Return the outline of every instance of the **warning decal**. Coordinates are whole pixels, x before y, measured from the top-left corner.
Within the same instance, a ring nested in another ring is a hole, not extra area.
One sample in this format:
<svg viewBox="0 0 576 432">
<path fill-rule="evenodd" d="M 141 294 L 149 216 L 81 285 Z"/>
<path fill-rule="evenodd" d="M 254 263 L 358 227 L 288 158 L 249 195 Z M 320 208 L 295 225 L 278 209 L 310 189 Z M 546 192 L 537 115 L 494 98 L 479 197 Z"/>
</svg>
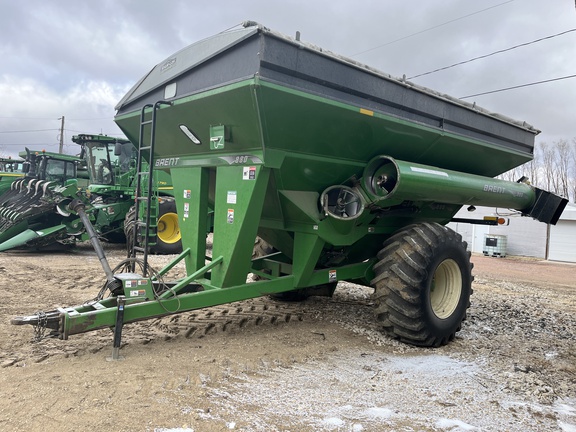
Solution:
<svg viewBox="0 0 576 432">
<path fill-rule="evenodd" d="M 256 167 L 243 167 L 243 180 L 255 180 L 256 176 Z"/>
</svg>

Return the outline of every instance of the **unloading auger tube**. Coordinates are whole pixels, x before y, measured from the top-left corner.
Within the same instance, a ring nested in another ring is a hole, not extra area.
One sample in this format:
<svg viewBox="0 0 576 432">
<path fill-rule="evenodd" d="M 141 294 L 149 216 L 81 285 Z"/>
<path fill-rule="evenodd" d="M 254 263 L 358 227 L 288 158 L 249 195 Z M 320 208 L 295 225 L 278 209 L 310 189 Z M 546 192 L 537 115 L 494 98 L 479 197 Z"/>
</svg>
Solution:
<svg viewBox="0 0 576 432">
<path fill-rule="evenodd" d="M 352 220 L 358 218 L 369 204 L 384 208 L 395 206 L 406 201 L 497 207 L 503 207 L 518 210 L 524 215 L 545 223 L 555 225 L 567 203 L 565 199 L 524 183 L 506 181 L 409 162 L 397 160 L 387 156 L 377 156 L 370 161 L 364 170 L 362 180 L 354 187 L 338 185 L 329 187 L 321 194 L 320 201 L 325 215 L 342 220 Z"/>
</svg>

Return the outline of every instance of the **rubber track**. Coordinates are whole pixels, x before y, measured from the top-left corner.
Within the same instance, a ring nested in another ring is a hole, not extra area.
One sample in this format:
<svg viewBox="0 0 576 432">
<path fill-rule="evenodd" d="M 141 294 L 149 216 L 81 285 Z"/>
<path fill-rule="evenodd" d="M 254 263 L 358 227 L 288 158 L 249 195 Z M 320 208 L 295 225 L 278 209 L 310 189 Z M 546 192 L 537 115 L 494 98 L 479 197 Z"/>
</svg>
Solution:
<svg viewBox="0 0 576 432">
<path fill-rule="evenodd" d="M 256 299 L 230 304 L 222 305 L 153 320 L 151 324 L 164 332 L 176 335 L 183 335 L 187 338 L 201 338 L 210 334 L 239 331 L 244 328 L 251 326 L 274 325 L 296 321 L 302 321 L 304 313 L 301 308 L 290 304 L 278 303 L 265 299 Z"/>
</svg>

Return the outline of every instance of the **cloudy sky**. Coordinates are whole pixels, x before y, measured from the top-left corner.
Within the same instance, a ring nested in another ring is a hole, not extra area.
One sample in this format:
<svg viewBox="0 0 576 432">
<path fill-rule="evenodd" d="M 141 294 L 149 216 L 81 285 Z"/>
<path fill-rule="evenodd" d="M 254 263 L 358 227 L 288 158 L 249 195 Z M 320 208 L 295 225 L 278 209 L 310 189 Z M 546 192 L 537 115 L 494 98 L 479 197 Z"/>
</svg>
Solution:
<svg viewBox="0 0 576 432">
<path fill-rule="evenodd" d="M 64 115 L 64 153 L 75 154 L 78 149 L 70 140 L 76 133 L 102 133 L 119 136 L 120 132 L 113 122 L 114 107 L 131 86 L 155 65 L 187 45 L 249 20 L 257 21 L 272 29 L 291 36 L 300 31 L 301 39 L 394 75 L 410 77 L 521 45 L 526 45 L 462 65 L 412 79 L 416 83 L 457 97 L 461 97 L 544 81 L 549 82 L 465 99 L 488 109 L 531 124 L 543 132 L 536 139 L 547 143 L 576 137 L 576 76 L 576 61 L 576 10 L 574 0 L 353 0 L 211 0 L 85 0 L 0 0 L 0 155 L 15 155 L 25 147 L 58 151 L 61 119 Z"/>
</svg>

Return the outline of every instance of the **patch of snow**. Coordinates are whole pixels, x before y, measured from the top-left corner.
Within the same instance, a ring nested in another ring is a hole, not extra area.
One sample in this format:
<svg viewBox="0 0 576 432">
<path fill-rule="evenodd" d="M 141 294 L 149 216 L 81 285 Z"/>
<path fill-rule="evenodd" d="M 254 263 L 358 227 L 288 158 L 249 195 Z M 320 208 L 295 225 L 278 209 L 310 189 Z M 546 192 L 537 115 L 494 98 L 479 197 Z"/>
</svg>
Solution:
<svg viewBox="0 0 576 432">
<path fill-rule="evenodd" d="M 322 420 L 322 424 L 329 427 L 339 427 L 344 426 L 345 422 L 342 419 L 334 417 L 330 417 L 332 418 L 326 418 Z"/>
<path fill-rule="evenodd" d="M 389 418 L 393 415 L 393 411 L 389 409 L 385 408 L 378 408 L 374 407 L 376 408 L 370 408 L 366 410 L 363 411 L 363 414 L 369 417 L 376 418 Z"/>
<path fill-rule="evenodd" d="M 576 432 L 576 425 L 566 423 L 559 421 L 558 424 L 559 427 L 562 432 Z"/>
<path fill-rule="evenodd" d="M 474 426 L 468 424 L 459 420 L 450 419 L 442 418 L 436 421 L 435 426 L 439 428 L 444 429 L 455 432 L 466 431 L 471 431 L 479 429 Z"/>
<path fill-rule="evenodd" d="M 545 354 L 545 357 L 547 360 L 551 360 L 556 358 L 557 356 L 558 358 L 558 352 L 552 351 L 554 352 L 549 352 Z"/>
<path fill-rule="evenodd" d="M 564 403 L 557 403 L 554 405 L 554 409 L 558 414 L 562 414 L 570 416 L 576 416 L 576 408 L 573 407 Z"/>
<path fill-rule="evenodd" d="M 434 352 L 398 355 L 349 349 L 334 352 L 320 360 L 314 360 L 289 367 L 269 368 L 258 376 L 242 373 L 207 385 L 210 403 L 216 408 L 210 412 L 217 418 L 220 410 L 236 417 L 238 428 L 248 432 L 262 432 L 278 431 L 276 425 L 281 424 L 286 428 L 326 431 L 401 430 L 422 430 L 434 425 L 437 430 L 452 432 L 481 431 L 485 432 L 539 430 L 552 430 L 543 428 L 542 419 L 550 419 L 550 426 L 556 429 L 560 426 L 563 432 L 575 432 L 568 416 L 576 416 L 576 410 L 570 399 L 553 406 L 535 403 L 531 400 L 512 399 L 491 375 L 489 367 L 480 360 L 475 362 L 461 360 Z M 248 411 L 241 409 L 247 405 L 254 407 Z M 293 404 L 295 400 L 309 402 Z"/>
<path fill-rule="evenodd" d="M 194 430 L 190 428 L 156 428 L 155 427 L 154 432 L 194 432 Z"/>
</svg>

